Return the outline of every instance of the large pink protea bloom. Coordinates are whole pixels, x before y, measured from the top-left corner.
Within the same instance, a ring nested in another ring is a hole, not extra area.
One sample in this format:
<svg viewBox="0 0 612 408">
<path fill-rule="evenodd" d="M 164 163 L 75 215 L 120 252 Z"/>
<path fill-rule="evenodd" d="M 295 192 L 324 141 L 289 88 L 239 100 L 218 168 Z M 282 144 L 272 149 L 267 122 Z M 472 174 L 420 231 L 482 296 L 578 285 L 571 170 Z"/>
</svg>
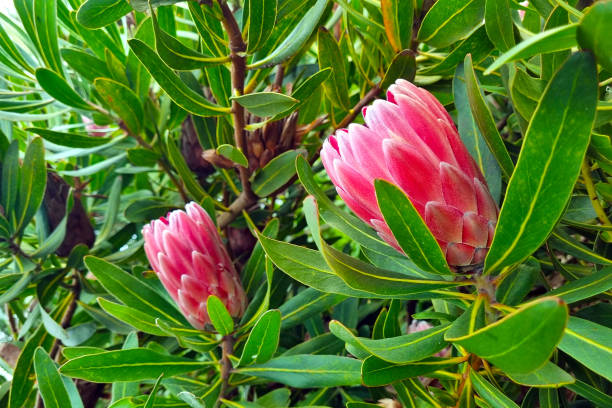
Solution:
<svg viewBox="0 0 612 408">
<path fill-rule="evenodd" d="M 322 161 L 338 193 L 352 211 L 373 227 L 386 242 L 400 250 L 377 205 L 374 184 L 374 179 L 382 179 L 397 185 L 410 199 L 440 245 L 450 267 L 466 266 L 482 262 L 490 245 L 498 215 L 498 209 L 490 194 L 483 175 L 462 142 L 452 120 L 441 104 L 427 91 L 401 79 L 389 87 L 386 100 L 377 100 L 363 112 L 366 125 L 352 124 L 346 129 L 339 130 L 325 141 L 321 153 Z"/>
<path fill-rule="evenodd" d="M 211 294 L 220 298 L 232 316 L 241 317 L 246 307 L 247 300 L 238 275 L 210 216 L 197 204 L 192 202 L 186 205 L 186 211 L 176 210 L 161 218 L 143 227 L 144 249 L 152 267 L 169 293 L 190 323 L 196 328 L 203 329 L 210 320 L 206 310 L 206 301 Z"/>
</svg>

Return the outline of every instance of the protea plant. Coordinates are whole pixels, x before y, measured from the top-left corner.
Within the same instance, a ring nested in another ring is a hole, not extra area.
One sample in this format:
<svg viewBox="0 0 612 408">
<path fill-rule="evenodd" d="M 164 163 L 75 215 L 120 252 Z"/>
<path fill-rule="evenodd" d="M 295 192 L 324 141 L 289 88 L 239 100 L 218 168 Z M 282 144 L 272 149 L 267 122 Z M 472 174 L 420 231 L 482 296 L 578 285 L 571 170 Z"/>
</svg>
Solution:
<svg viewBox="0 0 612 408">
<path fill-rule="evenodd" d="M 167 216 L 151 222 L 143 227 L 144 249 L 151 265 L 166 289 L 187 319 L 195 328 L 202 329 L 210 322 L 206 307 L 206 301 L 210 295 L 215 295 L 222 301 L 233 317 L 241 317 L 246 307 L 247 299 L 236 271 L 212 220 L 205 210 L 196 203 L 192 202 L 185 206 L 185 211 L 177 210 L 170 212 Z"/>
<path fill-rule="evenodd" d="M 450 267 L 463 267 L 477 264 L 483 261 L 492 239 L 499 210 L 489 191 L 483 175 L 464 145 L 450 117 L 441 104 L 427 91 L 401 79 L 389 87 L 386 100 L 376 100 L 370 107 L 362 109 L 366 125 L 353 124 L 336 132 L 325 141 L 321 153 L 323 163 L 338 193 L 352 211 L 373 227 L 386 242 L 401 251 L 382 215 L 376 200 L 374 179 L 382 179 L 398 186 L 409 198 L 437 240 Z"/>
</svg>

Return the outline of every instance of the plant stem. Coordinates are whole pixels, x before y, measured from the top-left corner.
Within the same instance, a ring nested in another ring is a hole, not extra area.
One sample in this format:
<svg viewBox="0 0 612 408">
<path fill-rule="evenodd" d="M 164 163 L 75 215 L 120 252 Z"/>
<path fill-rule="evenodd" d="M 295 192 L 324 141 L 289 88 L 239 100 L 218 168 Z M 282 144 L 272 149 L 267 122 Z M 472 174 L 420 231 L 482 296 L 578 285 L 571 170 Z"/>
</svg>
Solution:
<svg viewBox="0 0 612 408">
<path fill-rule="evenodd" d="M 217 0 L 222 12 L 223 18 L 222 23 L 228 35 L 230 52 L 231 68 L 231 78 L 233 93 L 238 96 L 244 94 L 244 87 L 246 72 L 246 45 L 242 37 L 242 34 L 235 18 L 225 0 Z M 245 111 L 243 107 L 234 100 L 232 102 L 232 111 L 234 123 L 234 139 L 237 148 L 242 151 L 247 158 L 249 157 L 245 129 Z M 250 197 L 254 197 L 249 180 L 249 170 L 239 165 L 238 169 L 243 193 Z"/>
<path fill-rule="evenodd" d="M 233 366 L 229 357 L 233 352 L 233 348 L 235 340 L 232 335 L 225 335 L 222 340 L 222 357 L 220 363 L 221 367 L 221 371 L 222 387 L 218 398 L 219 400 L 225 397 L 226 391 L 227 393 L 228 382 Z"/>
<path fill-rule="evenodd" d="M 349 125 L 357 116 L 361 112 L 362 108 L 372 101 L 379 93 L 381 91 L 380 84 L 376 84 L 372 89 L 365 94 L 361 99 L 339 123 L 335 126 L 334 131 L 345 127 Z"/>
<path fill-rule="evenodd" d="M 605 211 L 601 205 L 597 196 L 590 169 L 587 158 L 586 157 L 582 164 L 581 171 L 584 185 L 587 191 L 588 196 L 596 213 L 598 218 L 603 224 L 608 226 L 612 225 L 612 224 Z"/>
</svg>

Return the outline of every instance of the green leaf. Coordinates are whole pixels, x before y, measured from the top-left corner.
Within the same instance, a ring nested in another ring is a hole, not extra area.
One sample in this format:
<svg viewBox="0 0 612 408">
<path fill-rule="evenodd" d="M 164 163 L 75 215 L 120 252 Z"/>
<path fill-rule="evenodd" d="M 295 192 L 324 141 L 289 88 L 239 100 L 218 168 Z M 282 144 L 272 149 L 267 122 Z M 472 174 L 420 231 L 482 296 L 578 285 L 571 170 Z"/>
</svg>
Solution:
<svg viewBox="0 0 612 408">
<path fill-rule="evenodd" d="M 93 382 L 136 381 L 154 379 L 163 373 L 168 377 L 204 368 L 209 362 L 196 361 L 166 354 L 161 354 L 147 348 L 130 349 L 109 351 L 78 357 L 68 361 L 60 367 L 60 373 L 69 377 L 78 378 Z"/>
<path fill-rule="evenodd" d="M 275 24 L 277 12 L 277 0 L 249 0 L 248 5 L 249 25 L 248 30 L 247 53 L 251 54 L 262 46 L 271 34 Z"/>
<path fill-rule="evenodd" d="M 561 217 L 579 174 L 581 165 L 587 148 L 594 119 L 597 97 L 597 84 L 596 68 L 592 56 L 586 53 L 575 53 L 562 67 L 551 81 L 540 101 L 526 134 L 516 168 L 509 183 L 492 244 L 485 260 L 485 272 L 491 273 L 523 260 L 543 243 Z"/>
<path fill-rule="evenodd" d="M 227 158 L 240 165 L 244 167 L 248 167 L 248 161 L 245 155 L 237 147 L 228 144 L 224 144 L 217 147 L 217 154 Z"/>
<path fill-rule="evenodd" d="M 280 306 L 279 310 L 282 316 L 281 321 L 281 328 L 286 329 L 301 324 L 311 316 L 318 314 L 343 301 L 345 297 L 337 294 L 323 293 L 312 288 L 307 288 L 291 298 Z"/>
<path fill-rule="evenodd" d="M 484 17 L 485 5 L 485 0 L 438 0 L 427 13 L 421 24 L 418 34 L 417 39 L 435 48 L 442 48 L 452 44 L 456 41 L 463 38 L 482 22 Z"/>
<path fill-rule="evenodd" d="M 469 377 L 474 389 L 478 394 L 482 398 L 493 408 L 518 408 L 519 406 L 515 403 L 502 392 L 487 381 L 474 370 L 469 370 Z"/>
<path fill-rule="evenodd" d="M 131 135 L 138 135 L 143 125 L 142 121 L 144 117 L 144 112 L 139 98 L 133 91 L 121 83 L 111 79 L 103 78 L 99 78 L 94 81 L 95 88 L 111 109 L 117 113 L 122 120 Z"/>
<path fill-rule="evenodd" d="M 564 385 L 570 384 L 574 382 L 574 378 L 556 365 L 550 362 L 546 362 L 546 364 L 532 372 L 524 374 L 520 374 L 506 373 L 511 380 L 519 384 L 531 387 L 552 387 L 557 388 Z"/>
<path fill-rule="evenodd" d="M 157 317 L 152 316 L 137 309 L 133 308 L 109 301 L 103 298 L 97 298 L 98 302 L 102 309 L 109 314 L 119 320 L 130 325 L 140 331 L 157 336 L 168 336 L 168 334 L 157 326 L 156 321 Z"/>
<path fill-rule="evenodd" d="M 400 364 L 414 362 L 433 355 L 443 349 L 448 344 L 444 339 L 444 335 L 449 325 L 436 326 L 426 330 L 406 335 L 375 340 L 362 337 L 355 337 L 352 332 L 340 322 L 334 320 L 329 323 L 329 331 L 349 345 L 362 350 L 380 359 L 391 363 Z"/>
<path fill-rule="evenodd" d="M 17 203 L 17 199 L 19 191 L 20 178 L 19 157 L 19 140 L 13 140 L 7 149 L 2 160 L 2 182 L 0 190 L 0 202 L 9 222 L 16 216 L 15 212 Z M 13 227 L 11 224 L 9 228 Z"/>
<path fill-rule="evenodd" d="M 104 27 L 118 20 L 133 10 L 127 0 L 88 0 L 81 5 L 76 15 L 77 21 L 84 26 L 91 29 L 100 28 Z"/>
<path fill-rule="evenodd" d="M 526 121 L 530 120 L 535 110 L 546 85 L 545 81 L 532 77 L 522 69 L 516 67 L 510 83 L 510 92 L 514 108 Z"/>
<path fill-rule="evenodd" d="M 317 0 L 315 4 L 305 13 L 303 17 L 294 28 L 276 48 L 270 52 L 262 59 L 250 64 L 247 68 L 265 67 L 272 66 L 283 62 L 291 57 L 299 51 L 311 35 L 319 22 L 327 6 L 328 0 Z"/>
<path fill-rule="evenodd" d="M 143 408 L 153 408 L 156 399 L 156 395 L 160 385 L 162 379 L 165 373 L 161 373 L 157 379 L 151 391 L 148 396 L 144 405 Z"/>
<path fill-rule="evenodd" d="M 46 68 L 38 68 L 36 71 L 36 78 L 40 86 L 52 97 L 58 101 L 66 105 L 80 109 L 91 110 L 92 108 L 81 96 L 77 94 L 63 78 L 54 71 Z"/>
<path fill-rule="evenodd" d="M 451 338 L 447 334 L 446 339 L 487 360 L 505 372 L 516 373 L 528 373 L 542 366 L 550 357 L 555 347 L 562 337 L 568 315 L 568 309 L 566 304 L 555 298 L 544 298 L 527 304 L 498 321 L 463 337 Z"/>
<path fill-rule="evenodd" d="M 555 296 L 560 298 L 564 301 L 569 304 L 592 297 L 609 290 L 612 289 L 612 267 L 608 267 L 592 274 L 568 283 L 558 288 L 547 293 L 547 296 Z"/>
<path fill-rule="evenodd" d="M 320 252 L 310 249 L 279 241 L 258 234 L 258 239 L 267 255 L 277 267 L 290 276 L 305 285 L 323 292 L 340 294 L 348 296 L 379 298 L 378 296 L 362 291 L 355 290 L 350 287 L 339 277 L 330 270 Z"/>
<path fill-rule="evenodd" d="M 131 49 L 153 78 L 157 81 L 160 86 L 176 104 L 189 112 L 199 116 L 217 116 L 223 114 L 229 113 L 232 109 L 214 104 L 210 102 L 201 95 L 192 90 L 179 78 L 172 71 L 148 45 L 137 39 L 132 39 L 127 42 Z"/>
<path fill-rule="evenodd" d="M 44 258 L 57 250 L 63 242 L 66 235 L 68 220 L 74 205 L 73 189 L 71 187 L 66 198 L 66 202 L 64 214 L 60 221 L 55 227 L 52 233 L 46 237 L 43 241 L 39 242 L 38 248 L 30 254 L 31 257 Z"/>
<path fill-rule="evenodd" d="M 394 382 L 427 374 L 435 371 L 453 366 L 465 361 L 465 357 L 457 357 L 448 359 L 432 357 L 414 363 L 398 365 L 385 361 L 373 356 L 365 359 L 361 368 L 363 383 L 367 386 L 383 386 Z"/>
<path fill-rule="evenodd" d="M 456 68 L 452 86 L 453 88 L 453 98 L 454 104 L 457 110 L 457 128 L 461 138 L 466 147 L 480 169 L 484 176 L 494 201 L 498 202 L 501 194 L 501 169 L 496 159 L 489 148 L 477 125 L 471 110 L 468 97 L 464 71 L 464 64 L 459 63 Z"/>
<path fill-rule="evenodd" d="M 590 50 L 594 53 L 598 63 L 608 71 L 612 71 L 612 41 L 609 35 L 606 34 L 609 29 L 609 22 L 612 17 L 612 3 L 604 1 L 605 2 L 597 2 L 590 7 L 581 20 L 577 30 L 577 36 L 578 42 L 582 48 Z"/>
<path fill-rule="evenodd" d="M 188 192 L 196 202 L 202 202 L 205 198 L 209 196 L 196 179 L 193 173 L 189 168 L 182 154 L 169 133 L 166 135 L 165 142 L 168 153 L 168 157 L 172 165 L 178 173 Z"/>
<path fill-rule="evenodd" d="M 586 366 L 591 370 L 612 381 L 612 365 L 609 364 L 612 358 L 612 329 L 586 320 L 575 317 L 571 317 L 564 335 L 558 347 L 563 351 Z"/>
<path fill-rule="evenodd" d="M 381 89 L 386 89 L 398 79 L 405 79 L 409 81 L 413 80 L 416 73 L 416 66 L 415 53 L 410 50 L 404 50 L 395 55 L 395 56 L 388 67 L 380 86 Z"/>
<path fill-rule="evenodd" d="M 292 93 L 291 97 L 299 101 L 299 102 L 293 105 L 289 108 L 270 119 L 271 122 L 278 120 L 301 108 L 318 89 L 330 75 L 333 70 L 330 68 L 324 68 L 312 75 L 302 82 Z"/>
<path fill-rule="evenodd" d="M 570 390 L 592 402 L 597 406 L 601 407 L 612 406 L 612 396 L 607 395 L 595 388 L 577 379 L 573 384 L 566 385 L 566 388 Z"/>
<path fill-rule="evenodd" d="M 151 15 L 155 36 L 155 44 L 157 52 L 163 61 L 171 68 L 178 70 L 189 70 L 200 69 L 204 67 L 229 62 L 229 57 L 213 57 L 202 54 L 186 46 L 176 38 L 170 35 L 160 28 L 158 22 L 156 14 L 151 7 Z"/>
<path fill-rule="evenodd" d="M 281 314 L 278 310 L 269 310 L 261 316 L 257 322 L 251 330 L 243 349 L 241 357 L 238 366 L 244 366 L 256 363 L 264 363 L 270 359 L 275 354 L 278 344 L 280 336 Z"/>
<path fill-rule="evenodd" d="M 260 197 L 266 197 L 273 193 L 290 181 L 295 174 L 295 161 L 297 157 L 303 154 L 303 150 L 291 150 L 281 154 L 273 159 L 254 175 L 252 181 L 252 187 L 254 192 Z"/>
<path fill-rule="evenodd" d="M 92 82 L 99 77 L 111 77 L 105 62 L 94 56 L 86 52 L 71 48 L 62 48 L 61 53 L 62 59 L 75 71 L 82 77 Z"/>
<path fill-rule="evenodd" d="M 488 37 L 484 26 L 481 26 L 468 37 L 460 42 L 443 60 L 436 64 L 423 70 L 422 73 L 429 75 L 447 75 L 451 74 L 462 65 L 461 63 L 467 54 L 470 54 L 474 62 L 477 63 L 481 61 L 490 54 L 494 47 Z"/>
<path fill-rule="evenodd" d="M 233 319 L 222 301 L 216 295 L 210 295 L 206 301 L 207 313 L 215 329 L 223 336 L 228 335 L 233 331 L 234 325 Z"/>
<path fill-rule="evenodd" d="M 390 228 L 400 247 L 417 266 L 426 271 L 441 274 L 452 274 L 438 243 L 420 215 L 402 190 L 390 183 L 383 180 L 375 180 L 376 197 L 380 209 L 386 223 Z"/>
<path fill-rule="evenodd" d="M 260 242 L 257 242 L 250 256 L 241 273 L 242 283 L 246 293 L 249 298 L 252 299 L 256 292 L 258 290 L 265 272 L 265 261 L 266 255 Z M 279 227 L 279 222 L 278 218 L 274 218 L 268 222 L 261 233 L 266 237 L 275 238 L 278 233 Z"/>
<path fill-rule="evenodd" d="M 419 293 L 449 288 L 461 285 L 461 282 L 431 280 L 415 278 L 396 272 L 384 270 L 368 264 L 358 259 L 343 253 L 323 243 L 323 255 L 327 263 L 334 273 L 341 277 L 350 287 L 378 295 L 401 296 L 418 294 Z"/>
<path fill-rule="evenodd" d="M 507 178 L 511 176 L 514 170 L 514 165 L 502 140 L 491 112 L 486 104 L 483 93 L 480 89 L 472 64 L 472 60 L 470 55 L 466 55 L 464 62 L 464 70 L 466 86 L 468 98 L 474 119 L 491 152 L 496 159 L 502 171 Z"/>
<path fill-rule="evenodd" d="M 318 50 L 318 60 L 320 69 L 328 68 L 332 68 L 332 73 L 324 83 L 324 89 L 327 96 L 333 104 L 346 111 L 350 109 L 350 103 L 346 69 L 344 59 L 337 42 L 332 34 L 323 27 L 319 27 L 317 38 Z"/>
<path fill-rule="evenodd" d="M 34 364 L 39 391 L 45 404 L 45 408 L 59 408 L 72 407 L 70 399 L 61 377 L 54 362 L 43 348 L 39 347 L 35 350 L 34 359 Z"/>
<path fill-rule="evenodd" d="M 177 324 L 190 326 L 180 312 L 171 304 L 167 300 L 141 281 L 112 264 L 102 259 L 91 256 L 87 256 L 84 261 L 86 266 L 108 292 L 120 300 L 126 305 L 147 314 L 162 318 Z"/>
<path fill-rule="evenodd" d="M 485 25 L 487 34 L 493 44 L 502 52 L 504 52 L 512 48 L 515 44 L 514 33 L 514 29 L 509 0 L 486 0 L 485 9 Z"/>
<path fill-rule="evenodd" d="M 20 171 L 18 197 L 16 204 L 16 226 L 15 230 L 19 233 L 24 229 L 34 216 L 41 204 L 44 196 L 46 186 L 47 176 L 43 142 L 40 137 L 35 137 L 27 147 L 23 161 L 24 163 Z"/>
<path fill-rule="evenodd" d="M 539 262 L 535 259 L 530 257 L 526 262 L 519 265 L 504 276 L 502 281 L 498 285 L 496 292 L 496 300 L 502 304 L 514 306 L 519 304 L 531 290 L 541 272 Z"/>
<path fill-rule="evenodd" d="M 88 148 L 100 146 L 110 142 L 111 138 L 99 137 L 93 137 L 75 133 L 59 132 L 44 128 L 38 128 L 26 128 L 25 130 L 36 134 L 40 136 L 44 139 L 52 143 L 57 145 L 75 148 Z"/>
<path fill-rule="evenodd" d="M 298 388 L 329 387 L 359 385 L 361 381 L 360 369 L 361 361 L 352 358 L 328 355 L 295 355 L 275 358 L 263 364 L 250 366 L 233 370 L 237 373 L 259 377 Z"/>
<path fill-rule="evenodd" d="M 485 76 L 496 70 L 504 64 L 521 59 L 527 59 L 537 54 L 544 54 L 569 49 L 576 46 L 576 40 L 577 24 L 572 24 L 563 26 L 544 31 L 529 38 L 519 43 L 496 59 L 484 72 Z"/>
<path fill-rule="evenodd" d="M 122 177 L 115 177 L 111 186 L 107 201 L 107 211 L 105 212 L 104 221 L 97 234 L 96 239 L 94 244 L 94 248 L 101 244 L 105 243 L 111 235 L 115 227 L 121 199 L 121 192 L 123 184 L 123 180 Z"/>
<path fill-rule="evenodd" d="M 416 3 L 414 0 L 403 1 L 399 0 L 381 0 L 381 12 L 386 35 L 393 50 L 397 53 L 403 50 L 407 50 L 411 47 L 412 35 L 412 29 Z M 381 88 L 386 89 L 386 87 Z"/>
<path fill-rule="evenodd" d="M 482 295 L 477 297 L 475 301 L 470 305 L 468 309 L 455 320 L 453 322 L 445 335 L 446 340 L 452 341 L 457 338 L 460 338 L 472 335 L 478 330 L 485 326 L 486 322 L 485 317 L 485 305 L 484 298 Z"/>
<path fill-rule="evenodd" d="M 58 40 L 59 36 L 58 32 L 57 15 L 57 0 L 16 0 L 14 3 L 15 7 L 30 38 L 41 56 L 45 66 L 63 76 L 63 71 L 59 51 Z"/>
<path fill-rule="evenodd" d="M 283 94 L 272 92 L 257 92 L 229 98 L 235 101 L 255 116 L 264 117 L 276 115 L 288 109 L 300 101 L 292 97 Z"/>
</svg>

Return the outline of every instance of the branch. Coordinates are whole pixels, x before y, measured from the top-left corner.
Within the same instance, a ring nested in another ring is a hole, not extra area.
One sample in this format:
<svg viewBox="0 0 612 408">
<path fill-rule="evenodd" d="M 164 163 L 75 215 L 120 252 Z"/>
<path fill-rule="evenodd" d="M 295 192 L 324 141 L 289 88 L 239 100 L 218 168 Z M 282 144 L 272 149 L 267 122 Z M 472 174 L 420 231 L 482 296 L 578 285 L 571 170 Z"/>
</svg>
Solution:
<svg viewBox="0 0 612 408">
<path fill-rule="evenodd" d="M 220 229 L 224 228 L 228 225 L 244 210 L 252 206 L 257 202 L 257 198 L 254 194 L 248 195 L 243 191 L 237 198 L 229 207 L 227 212 L 222 212 L 217 218 L 217 224 Z"/>
<path fill-rule="evenodd" d="M 221 366 L 221 371 L 222 387 L 218 399 L 220 400 L 225 397 L 226 391 L 227 393 L 228 382 L 233 366 L 229 357 L 232 353 L 235 339 L 230 335 L 225 335 L 222 340 L 222 358 L 220 362 Z"/>
<path fill-rule="evenodd" d="M 364 96 L 335 127 L 334 131 L 345 127 L 349 125 L 357 116 L 361 112 L 362 108 L 372 101 L 379 93 L 381 91 L 380 84 L 376 84 L 371 90 L 367 92 Z"/>
<path fill-rule="evenodd" d="M 242 37 L 242 34 L 235 18 L 225 0 L 217 0 L 222 12 L 223 18 L 222 23 L 229 39 L 231 67 L 231 78 L 233 93 L 241 96 L 244 92 L 244 87 L 246 72 L 246 45 Z M 243 107 L 234 100 L 232 102 L 232 111 L 234 123 L 234 138 L 236 147 L 242 151 L 247 158 L 249 157 L 245 129 L 245 112 Z M 249 172 L 248 168 L 238 167 L 243 193 L 250 197 L 256 197 L 252 191 L 249 179 Z"/>
</svg>

